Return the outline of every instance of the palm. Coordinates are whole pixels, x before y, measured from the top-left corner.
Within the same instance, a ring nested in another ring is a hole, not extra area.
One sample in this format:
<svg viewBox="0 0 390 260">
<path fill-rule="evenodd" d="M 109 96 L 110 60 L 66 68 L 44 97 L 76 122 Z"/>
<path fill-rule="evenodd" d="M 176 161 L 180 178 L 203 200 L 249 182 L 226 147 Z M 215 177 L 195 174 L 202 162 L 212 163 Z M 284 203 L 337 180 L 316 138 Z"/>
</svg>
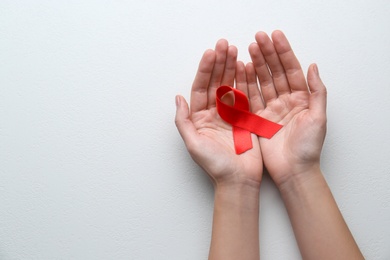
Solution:
<svg viewBox="0 0 390 260">
<path fill-rule="evenodd" d="M 310 127 L 311 118 L 307 100 L 307 93 L 302 92 L 300 93 L 295 93 L 283 96 L 269 104 L 264 111 L 261 112 L 260 115 L 284 126 L 272 139 L 259 138 L 262 149 L 265 165 L 271 174 L 276 175 L 288 174 L 288 172 L 298 161 L 306 152 L 304 147 L 302 150 L 302 144 L 309 143 L 304 131 Z M 283 176 L 273 176 L 278 179 Z"/>
<path fill-rule="evenodd" d="M 239 178 L 252 180 L 260 183 L 263 164 L 259 144 L 253 135 L 253 148 L 250 150 L 240 155 L 236 155 L 232 135 L 232 127 L 226 123 L 219 117 L 215 108 L 215 107 L 208 110 L 196 112 L 192 116 L 192 121 L 199 134 L 199 148 L 192 155 L 196 161 L 201 163 L 207 172 L 211 174 L 213 179 Z"/>
</svg>

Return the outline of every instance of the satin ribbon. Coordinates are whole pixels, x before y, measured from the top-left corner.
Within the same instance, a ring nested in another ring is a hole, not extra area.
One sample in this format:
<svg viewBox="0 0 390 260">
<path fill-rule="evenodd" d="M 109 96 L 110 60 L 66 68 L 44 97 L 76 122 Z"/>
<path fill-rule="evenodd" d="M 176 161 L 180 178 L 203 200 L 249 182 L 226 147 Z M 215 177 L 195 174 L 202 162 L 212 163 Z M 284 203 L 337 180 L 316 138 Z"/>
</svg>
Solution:
<svg viewBox="0 0 390 260">
<path fill-rule="evenodd" d="M 270 139 L 272 137 L 282 128 L 282 125 L 273 122 L 254 114 L 249 111 L 249 103 L 248 99 L 244 93 L 236 89 L 229 86 L 220 86 L 216 92 L 216 105 L 218 113 L 224 121 L 232 125 L 232 130 L 236 154 L 240 154 L 252 148 L 251 132 L 256 134 L 256 135 Z M 233 107 L 222 102 L 222 97 L 226 94 L 232 91 L 234 95 L 234 104 Z"/>
</svg>

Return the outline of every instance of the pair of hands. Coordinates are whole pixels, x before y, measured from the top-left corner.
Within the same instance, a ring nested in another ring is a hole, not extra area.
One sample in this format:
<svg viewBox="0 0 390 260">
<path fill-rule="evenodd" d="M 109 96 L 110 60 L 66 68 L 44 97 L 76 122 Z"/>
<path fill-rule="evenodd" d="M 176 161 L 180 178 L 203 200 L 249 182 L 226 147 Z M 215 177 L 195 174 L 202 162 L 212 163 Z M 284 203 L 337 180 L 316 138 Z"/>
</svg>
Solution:
<svg viewBox="0 0 390 260">
<path fill-rule="evenodd" d="M 306 80 L 299 62 L 294 54 L 286 37 L 281 31 L 274 31 L 270 37 L 262 32 L 258 32 L 255 37 L 256 41 L 248 47 L 252 62 L 247 64 L 237 60 L 237 48 L 223 39 L 218 41 L 214 50 L 207 50 L 202 57 L 191 91 L 190 109 L 185 99 L 181 96 L 176 96 L 176 125 L 193 159 L 208 173 L 214 185 L 229 184 L 250 184 L 259 188 L 264 166 L 279 188 L 285 183 L 295 178 L 307 178 L 312 170 L 319 169 L 320 155 L 326 131 L 326 89 L 319 76 L 317 67 L 314 63 L 309 67 Z M 248 96 L 251 112 L 284 126 L 270 139 L 262 138 L 252 134 L 252 140 L 253 148 L 240 155 L 235 153 L 232 131 L 232 127 L 220 118 L 216 109 L 215 97 L 217 88 L 222 85 L 234 86 Z"/>
</svg>

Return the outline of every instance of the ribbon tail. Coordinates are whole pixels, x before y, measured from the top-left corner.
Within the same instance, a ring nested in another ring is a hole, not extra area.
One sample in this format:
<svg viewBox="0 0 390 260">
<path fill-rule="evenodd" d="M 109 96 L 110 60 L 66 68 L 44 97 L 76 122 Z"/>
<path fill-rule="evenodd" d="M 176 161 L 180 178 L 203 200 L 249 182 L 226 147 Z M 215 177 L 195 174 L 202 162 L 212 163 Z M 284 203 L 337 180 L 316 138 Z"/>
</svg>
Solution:
<svg viewBox="0 0 390 260">
<path fill-rule="evenodd" d="M 252 146 L 251 134 L 250 132 L 246 130 L 236 126 L 233 126 L 233 135 L 234 143 L 236 154 L 241 154 L 247 151 L 248 150 L 252 149 L 253 145 Z"/>
</svg>

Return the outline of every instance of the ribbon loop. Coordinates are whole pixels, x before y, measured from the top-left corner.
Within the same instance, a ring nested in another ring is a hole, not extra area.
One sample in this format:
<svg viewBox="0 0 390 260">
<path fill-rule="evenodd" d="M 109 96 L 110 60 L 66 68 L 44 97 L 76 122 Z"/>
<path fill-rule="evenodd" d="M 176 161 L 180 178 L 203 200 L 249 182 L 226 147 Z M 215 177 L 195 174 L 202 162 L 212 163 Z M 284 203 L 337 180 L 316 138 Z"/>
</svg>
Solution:
<svg viewBox="0 0 390 260">
<path fill-rule="evenodd" d="M 270 139 L 272 137 L 283 127 L 280 125 L 271 121 L 249 112 L 249 103 L 248 99 L 244 93 L 236 89 L 229 86 L 220 86 L 216 92 L 216 104 L 218 113 L 224 121 L 232 125 L 233 136 L 236 154 L 240 154 L 252 148 L 251 132 L 256 134 L 256 135 Z M 233 92 L 234 96 L 234 105 L 230 106 L 222 102 L 222 97 L 229 92 Z"/>
</svg>

